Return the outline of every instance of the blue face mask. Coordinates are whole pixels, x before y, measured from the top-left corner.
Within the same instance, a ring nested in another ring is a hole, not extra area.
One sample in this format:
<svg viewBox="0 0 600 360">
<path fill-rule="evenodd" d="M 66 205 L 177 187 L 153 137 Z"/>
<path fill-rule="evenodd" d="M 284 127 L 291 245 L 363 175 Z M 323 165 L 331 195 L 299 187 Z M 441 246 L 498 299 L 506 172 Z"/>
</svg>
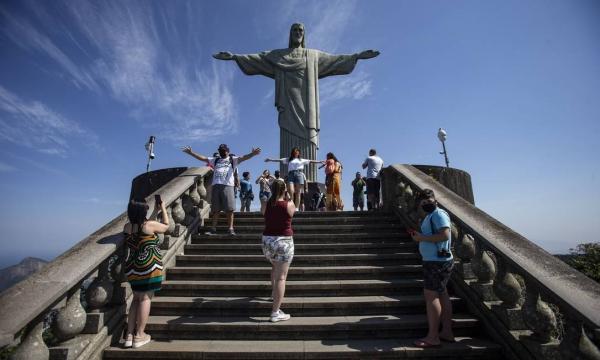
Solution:
<svg viewBox="0 0 600 360">
<path fill-rule="evenodd" d="M 436 208 L 437 207 L 435 203 L 426 203 L 428 204 L 424 204 L 421 206 L 424 212 L 425 211 L 427 213 L 432 213 Z"/>
</svg>

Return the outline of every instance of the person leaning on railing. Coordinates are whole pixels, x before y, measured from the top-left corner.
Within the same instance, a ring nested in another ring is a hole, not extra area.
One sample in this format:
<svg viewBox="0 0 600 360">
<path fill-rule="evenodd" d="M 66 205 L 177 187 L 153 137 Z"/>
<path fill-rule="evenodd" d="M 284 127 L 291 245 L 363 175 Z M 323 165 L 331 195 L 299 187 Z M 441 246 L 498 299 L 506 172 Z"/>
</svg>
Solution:
<svg viewBox="0 0 600 360">
<path fill-rule="evenodd" d="M 150 335 L 144 332 L 149 315 L 152 297 L 155 291 L 160 290 L 163 277 L 163 270 L 162 257 L 159 247 L 159 240 L 157 234 L 165 233 L 169 226 L 169 219 L 163 202 L 157 196 L 154 210 L 150 218 L 154 218 L 159 210 L 161 214 L 161 222 L 146 219 L 148 204 L 144 201 L 131 200 L 128 206 L 127 213 L 129 221 L 124 227 L 124 232 L 129 253 L 125 266 L 125 272 L 133 293 L 133 298 L 129 310 L 127 324 L 127 331 L 123 346 L 137 348 L 146 344 L 151 340 Z"/>
<path fill-rule="evenodd" d="M 446 287 L 453 269 L 453 257 L 451 251 L 451 221 L 447 212 L 437 207 L 437 203 L 433 191 L 429 189 L 424 189 L 417 199 L 418 206 L 427 214 L 421 224 L 421 232 L 410 230 L 412 238 L 419 243 L 419 251 L 423 259 L 424 285 L 424 293 L 429 330 L 425 337 L 414 342 L 417 347 L 425 348 L 440 346 L 440 341 L 455 342 L 451 326 L 452 318 L 452 307 Z M 439 331 L 440 321 L 443 329 Z"/>
</svg>

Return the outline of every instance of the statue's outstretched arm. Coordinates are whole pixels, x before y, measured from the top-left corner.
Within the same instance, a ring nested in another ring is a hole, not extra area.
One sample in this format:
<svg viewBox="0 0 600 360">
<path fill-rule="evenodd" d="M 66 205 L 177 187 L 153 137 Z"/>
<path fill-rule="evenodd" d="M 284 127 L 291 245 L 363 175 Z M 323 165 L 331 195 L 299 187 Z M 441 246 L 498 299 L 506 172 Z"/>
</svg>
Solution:
<svg viewBox="0 0 600 360">
<path fill-rule="evenodd" d="M 219 52 L 212 55 L 215 59 L 222 60 L 234 60 L 234 56 L 232 53 L 228 52 Z"/>
<path fill-rule="evenodd" d="M 366 50 L 357 54 L 357 59 L 368 59 L 376 57 L 380 54 L 380 52 L 376 50 Z"/>
</svg>

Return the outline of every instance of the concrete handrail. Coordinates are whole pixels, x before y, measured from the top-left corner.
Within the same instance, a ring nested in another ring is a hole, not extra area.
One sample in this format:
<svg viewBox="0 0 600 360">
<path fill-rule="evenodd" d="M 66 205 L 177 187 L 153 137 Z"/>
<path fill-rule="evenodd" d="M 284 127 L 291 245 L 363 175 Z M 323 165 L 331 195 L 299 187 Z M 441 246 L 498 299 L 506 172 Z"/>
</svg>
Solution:
<svg viewBox="0 0 600 360">
<path fill-rule="evenodd" d="M 127 221 L 127 215 L 126 211 L 49 263 L 41 270 L 3 292 L 0 298 L 0 346 L 10 345 L 23 328 L 33 321 L 38 319 L 64 298 L 68 292 L 77 286 L 120 248 L 123 244 L 122 230 Z M 160 193 L 164 204 L 168 206 L 177 199 L 194 184 L 197 177 L 205 176 L 211 172 L 210 168 L 190 168 L 172 180 L 155 192 Z M 150 209 L 154 207 L 154 192 L 147 199 Z"/>
<path fill-rule="evenodd" d="M 451 216 L 459 222 L 461 226 L 478 235 L 487 242 L 488 246 L 513 266 L 529 276 L 531 281 L 541 288 L 554 295 L 552 299 L 557 301 L 559 306 L 568 308 L 582 317 L 587 324 L 600 329 L 600 285 L 594 281 L 572 268 L 543 249 L 446 188 L 419 170 L 410 165 L 394 165 L 390 167 L 398 172 L 409 182 L 420 190 L 430 187 L 435 193 L 436 199 Z"/>
<path fill-rule="evenodd" d="M 432 189 L 440 206 L 448 212 L 451 218 L 456 269 L 453 273 L 452 282 L 455 292 L 465 300 L 471 310 L 479 314 L 485 329 L 492 338 L 500 343 L 505 351 L 504 356 L 511 359 L 543 359 L 565 357 L 571 358 L 600 359 L 600 351 L 597 344 L 600 340 L 600 284 L 580 273 L 472 204 L 420 170 L 410 165 L 393 165 L 383 171 L 382 189 L 385 207 L 395 213 L 409 226 L 417 226 L 417 222 L 423 214 L 419 214 L 416 203 L 418 193 L 427 188 Z"/>
</svg>

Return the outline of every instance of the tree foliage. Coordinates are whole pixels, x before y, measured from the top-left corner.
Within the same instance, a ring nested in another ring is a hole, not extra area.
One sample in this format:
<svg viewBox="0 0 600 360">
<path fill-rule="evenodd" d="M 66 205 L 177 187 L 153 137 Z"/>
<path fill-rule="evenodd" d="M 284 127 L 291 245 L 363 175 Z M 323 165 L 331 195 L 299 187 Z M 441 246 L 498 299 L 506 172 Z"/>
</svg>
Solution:
<svg viewBox="0 0 600 360">
<path fill-rule="evenodd" d="M 600 283 L 600 242 L 596 243 L 588 243 L 580 244 L 574 249 L 570 249 L 572 257 L 567 262 L 574 268 L 583 273 L 587 276 Z"/>
</svg>

